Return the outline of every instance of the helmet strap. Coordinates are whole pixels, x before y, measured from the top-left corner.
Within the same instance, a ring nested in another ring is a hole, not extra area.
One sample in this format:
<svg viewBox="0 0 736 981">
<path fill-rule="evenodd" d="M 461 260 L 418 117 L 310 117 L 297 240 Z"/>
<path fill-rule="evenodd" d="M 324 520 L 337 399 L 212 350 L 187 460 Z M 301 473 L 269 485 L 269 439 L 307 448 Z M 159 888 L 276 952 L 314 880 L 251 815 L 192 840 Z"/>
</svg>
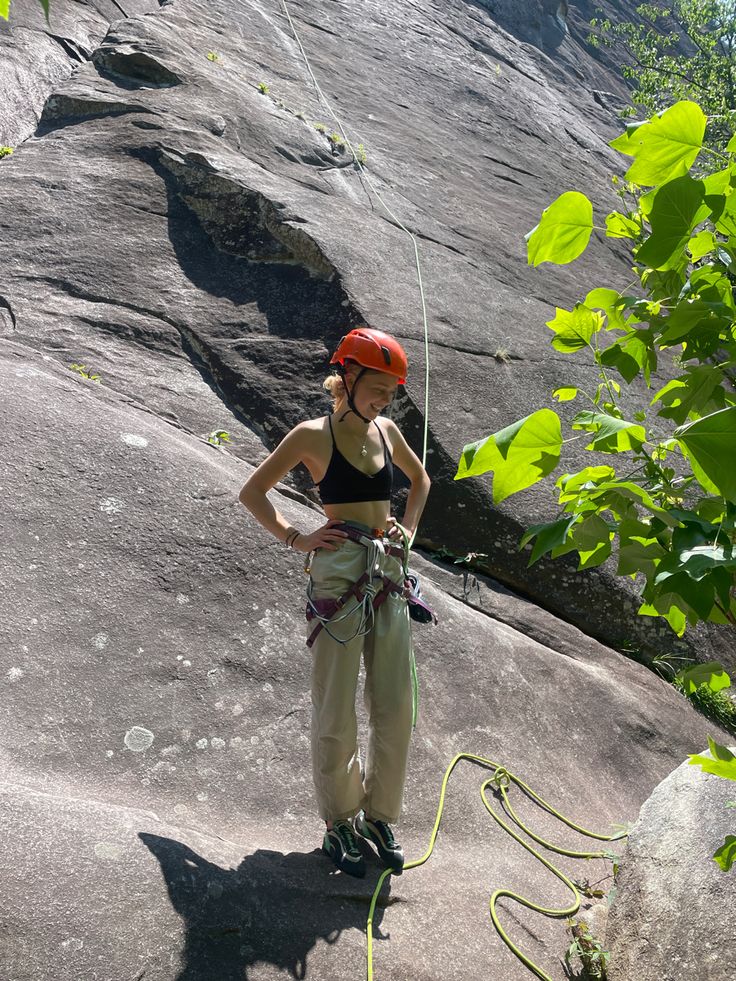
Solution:
<svg viewBox="0 0 736 981">
<path fill-rule="evenodd" d="M 339 374 L 341 374 L 346 393 L 349 408 L 341 417 L 339 422 L 344 421 L 345 417 L 352 412 L 358 416 L 362 421 L 368 425 L 370 424 L 370 420 L 363 416 L 356 408 L 353 398 L 358 382 L 368 369 L 363 366 L 356 377 L 352 387 L 352 393 L 347 384 L 347 375 L 343 365 Z"/>
</svg>

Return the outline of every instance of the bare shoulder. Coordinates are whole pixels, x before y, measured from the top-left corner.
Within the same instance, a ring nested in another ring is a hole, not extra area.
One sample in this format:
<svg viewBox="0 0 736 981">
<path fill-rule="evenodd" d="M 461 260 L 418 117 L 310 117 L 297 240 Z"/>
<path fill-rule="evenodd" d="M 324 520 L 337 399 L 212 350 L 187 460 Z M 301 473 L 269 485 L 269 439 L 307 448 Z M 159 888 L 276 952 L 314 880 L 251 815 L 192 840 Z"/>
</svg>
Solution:
<svg viewBox="0 0 736 981">
<path fill-rule="evenodd" d="M 314 419 L 305 420 L 292 429 L 292 433 L 298 444 L 306 449 L 311 449 L 315 447 L 319 447 L 323 442 L 328 430 L 328 421 L 326 416 L 322 416 Z"/>
<path fill-rule="evenodd" d="M 380 416 L 375 420 L 384 436 L 388 441 L 392 452 L 398 443 L 404 442 L 403 437 L 397 425 L 389 417 Z"/>
<path fill-rule="evenodd" d="M 327 416 L 321 416 L 316 418 L 303 421 L 296 426 L 295 429 L 299 429 L 305 432 L 316 433 L 324 432 L 328 426 L 328 421 Z"/>
<path fill-rule="evenodd" d="M 292 432 L 295 436 L 301 462 L 306 465 L 314 480 L 316 474 L 322 474 L 327 466 L 332 441 L 329 432 L 329 424 L 326 415 L 315 419 L 311 419 L 301 422 Z"/>
</svg>

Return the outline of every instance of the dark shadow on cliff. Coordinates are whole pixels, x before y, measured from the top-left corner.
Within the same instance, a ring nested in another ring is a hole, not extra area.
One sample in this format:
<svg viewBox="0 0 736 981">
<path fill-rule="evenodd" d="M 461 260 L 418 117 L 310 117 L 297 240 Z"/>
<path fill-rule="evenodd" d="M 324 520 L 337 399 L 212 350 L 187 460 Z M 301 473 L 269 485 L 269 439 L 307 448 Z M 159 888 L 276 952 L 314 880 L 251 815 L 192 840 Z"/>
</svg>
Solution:
<svg viewBox="0 0 736 981">
<path fill-rule="evenodd" d="M 261 849 L 245 857 L 237 869 L 226 869 L 210 862 L 179 841 L 142 832 L 138 836 L 158 860 L 172 904 L 184 923 L 186 934 L 177 981 L 248 981 L 248 967 L 258 962 L 272 964 L 299 980 L 309 977 L 307 957 L 319 939 L 333 944 L 344 930 L 351 928 L 364 932 L 372 890 L 381 871 L 376 861 L 369 862 L 366 879 L 358 880 L 331 871 L 330 861 L 318 851 L 285 854 Z M 374 936 L 378 934 L 383 909 L 389 903 L 390 876 L 383 885 L 374 917 Z M 360 974 L 363 965 L 356 964 L 356 974 Z"/>
</svg>

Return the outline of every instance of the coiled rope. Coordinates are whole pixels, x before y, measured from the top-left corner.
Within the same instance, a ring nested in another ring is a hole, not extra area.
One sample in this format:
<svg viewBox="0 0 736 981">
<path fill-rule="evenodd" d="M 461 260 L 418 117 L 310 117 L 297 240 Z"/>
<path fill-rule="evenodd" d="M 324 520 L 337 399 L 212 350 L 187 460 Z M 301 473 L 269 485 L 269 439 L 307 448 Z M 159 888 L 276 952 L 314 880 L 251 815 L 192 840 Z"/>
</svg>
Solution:
<svg viewBox="0 0 736 981">
<path fill-rule="evenodd" d="M 495 889 L 490 898 L 490 915 L 496 931 L 507 946 L 531 972 L 544 981 L 554 981 L 511 940 L 500 922 L 496 906 L 499 899 L 506 897 L 534 911 L 552 918 L 562 918 L 574 915 L 580 907 L 581 896 L 574 882 L 520 836 L 492 807 L 486 795 L 487 788 L 493 787 L 500 793 L 503 803 L 516 825 L 538 843 L 557 854 L 583 859 L 602 858 L 614 860 L 619 857 L 607 851 L 577 851 L 560 847 L 545 840 L 529 828 L 516 814 L 508 799 L 508 788 L 513 782 L 545 810 L 569 827 L 593 839 L 611 842 L 627 837 L 625 832 L 609 836 L 590 831 L 576 824 L 558 811 L 532 790 L 527 784 L 501 764 L 484 757 L 468 753 L 459 753 L 450 763 L 443 778 L 437 812 L 427 851 L 421 858 L 404 864 L 404 871 L 426 864 L 434 849 L 443 813 L 446 790 L 450 776 L 459 762 L 466 760 L 494 770 L 494 775 L 483 782 L 480 791 L 484 806 L 498 824 L 557 877 L 572 891 L 575 900 L 565 908 L 544 907 L 508 889 Z M 373 918 L 378 897 L 384 881 L 393 872 L 387 868 L 379 877 L 371 901 L 367 923 L 367 980 L 374 981 L 373 953 Z"/>
</svg>

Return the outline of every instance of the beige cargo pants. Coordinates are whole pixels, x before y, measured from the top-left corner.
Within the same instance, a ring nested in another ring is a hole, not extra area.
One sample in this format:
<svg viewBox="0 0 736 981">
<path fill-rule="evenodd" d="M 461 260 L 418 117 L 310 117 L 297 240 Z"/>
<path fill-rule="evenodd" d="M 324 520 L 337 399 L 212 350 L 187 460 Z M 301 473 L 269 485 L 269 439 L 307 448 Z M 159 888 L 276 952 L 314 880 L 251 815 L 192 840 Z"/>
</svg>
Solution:
<svg viewBox="0 0 736 981">
<path fill-rule="evenodd" d="M 311 736 L 313 776 L 320 815 L 325 820 L 334 821 L 354 816 L 362 807 L 369 817 L 392 823 L 400 816 L 413 714 L 411 631 L 406 598 L 391 592 L 376 612 L 370 630 L 363 636 L 352 636 L 360 623 L 360 609 L 352 596 L 337 616 L 318 635 L 311 648 L 313 657 L 311 686 L 312 714 Z M 339 598 L 366 571 L 367 549 L 361 544 L 348 539 L 335 551 L 317 550 L 311 563 L 312 599 Z M 364 700 L 369 722 L 364 778 L 361 774 L 361 760 L 357 740 L 356 693 L 361 653 L 366 673 Z M 380 571 L 399 584 L 403 582 L 402 567 L 398 557 L 380 554 L 373 570 L 372 584 L 381 589 Z M 307 623 L 307 637 L 318 621 L 313 620 Z"/>
</svg>

